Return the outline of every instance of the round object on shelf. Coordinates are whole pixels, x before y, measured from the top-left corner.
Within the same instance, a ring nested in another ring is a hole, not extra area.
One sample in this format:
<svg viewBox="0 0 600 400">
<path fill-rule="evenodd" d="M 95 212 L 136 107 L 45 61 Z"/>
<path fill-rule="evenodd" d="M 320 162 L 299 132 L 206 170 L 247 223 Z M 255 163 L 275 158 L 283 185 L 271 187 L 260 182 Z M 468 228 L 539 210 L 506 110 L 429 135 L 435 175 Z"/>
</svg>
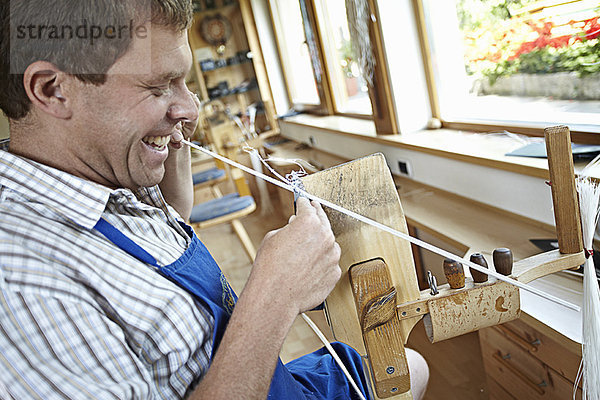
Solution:
<svg viewBox="0 0 600 400">
<path fill-rule="evenodd" d="M 230 22 L 226 17 L 219 13 L 209 16 L 207 16 L 202 19 L 200 23 L 200 33 L 203 39 L 208 43 L 214 46 L 220 46 L 225 44 L 230 37 L 232 32 L 232 26 Z"/>
</svg>

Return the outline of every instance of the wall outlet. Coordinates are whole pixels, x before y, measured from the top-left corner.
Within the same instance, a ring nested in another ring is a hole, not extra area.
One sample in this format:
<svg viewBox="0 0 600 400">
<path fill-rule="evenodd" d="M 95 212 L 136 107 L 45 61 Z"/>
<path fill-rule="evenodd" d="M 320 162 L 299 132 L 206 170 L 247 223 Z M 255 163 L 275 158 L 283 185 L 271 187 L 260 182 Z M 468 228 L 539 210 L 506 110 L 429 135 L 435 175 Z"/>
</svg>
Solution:
<svg viewBox="0 0 600 400">
<path fill-rule="evenodd" d="M 397 162 L 398 166 L 398 170 L 400 175 L 411 177 L 413 176 L 413 173 L 411 165 L 407 160 L 398 160 Z"/>
</svg>

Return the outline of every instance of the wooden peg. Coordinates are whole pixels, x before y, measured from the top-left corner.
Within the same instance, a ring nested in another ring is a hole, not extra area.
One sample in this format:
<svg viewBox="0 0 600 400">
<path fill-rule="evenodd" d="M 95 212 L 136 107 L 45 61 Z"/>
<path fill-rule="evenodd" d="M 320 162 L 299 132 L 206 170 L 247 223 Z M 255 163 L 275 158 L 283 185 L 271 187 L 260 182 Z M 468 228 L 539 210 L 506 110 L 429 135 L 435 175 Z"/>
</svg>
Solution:
<svg viewBox="0 0 600 400">
<path fill-rule="evenodd" d="M 470 269 L 471 274 L 475 283 L 482 283 L 488 281 L 488 275 L 472 268 Z M 488 264 L 484 257 L 481 253 L 475 253 L 470 256 L 470 261 L 485 268 L 488 268 Z"/>
<path fill-rule="evenodd" d="M 513 255 L 511 250 L 507 248 L 498 248 L 493 251 L 493 258 L 494 266 L 497 272 L 503 275 L 507 276 L 512 273 L 513 263 Z"/>
<path fill-rule="evenodd" d="M 465 287 L 465 278 L 464 269 L 462 264 L 450 259 L 445 259 L 443 265 L 444 273 L 449 284 L 452 289 L 457 289 Z"/>
</svg>

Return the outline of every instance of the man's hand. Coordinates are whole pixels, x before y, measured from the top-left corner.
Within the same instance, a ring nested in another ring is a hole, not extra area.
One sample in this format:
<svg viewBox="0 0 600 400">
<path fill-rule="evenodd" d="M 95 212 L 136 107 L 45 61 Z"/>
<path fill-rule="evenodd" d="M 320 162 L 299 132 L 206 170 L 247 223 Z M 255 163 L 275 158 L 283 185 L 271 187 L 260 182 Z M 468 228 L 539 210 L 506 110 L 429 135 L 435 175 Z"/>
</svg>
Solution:
<svg viewBox="0 0 600 400">
<path fill-rule="evenodd" d="M 169 144 L 169 155 L 165 163 L 165 174 L 162 181 L 159 185 L 167 203 L 173 207 L 180 215 L 183 219 L 187 220 L 190 216 L 193 205 L 193 188 L 191 168 L 191 161 L 189 148 L 185 148 L 181 142 L 184 138 L 189 139 L 193 134 L 198 122 L 200 101 L 194 93 L 188 91 L 188 94 L 192 100 L 195 106 L 195 112 L 189 114 L 194 115 L 193 119 L 179 121 L 176 125 Z"/>
<path fill-rule="evenodd" d="M 305 197 L 297 200 L 297 213 L 284 228 L 267 233 L 258 252 L 250 279 L 257 280 L 264 290 L 271 293 L 273 301 L 281 300 L 283 307 L 286 303 L 297 313 L 307 311 L 321 304 L 334 287 L 342 274 L 339 266 L 340 248 L 336 242 L 328 220 L 319 203 L 310 203 Z"/>
<path fill-rule="evenodd" d="M 258 252 L 250 277 L 235 307 L 219 349 L 207 374 L 191 397 L 195 400 L 243 398 L 248 399 L 262 399 L 266 398 L 281 347 L 294 321 L 299 313 L 313 308 L 323 302 L 341 276 L 339 265 L 340 247 L 336 242 L 326 215 L 319 204 L 311 203 L 304 197 L 297 200 L 297 213 L 285 227 L 267 234 Z"/>
</svg>

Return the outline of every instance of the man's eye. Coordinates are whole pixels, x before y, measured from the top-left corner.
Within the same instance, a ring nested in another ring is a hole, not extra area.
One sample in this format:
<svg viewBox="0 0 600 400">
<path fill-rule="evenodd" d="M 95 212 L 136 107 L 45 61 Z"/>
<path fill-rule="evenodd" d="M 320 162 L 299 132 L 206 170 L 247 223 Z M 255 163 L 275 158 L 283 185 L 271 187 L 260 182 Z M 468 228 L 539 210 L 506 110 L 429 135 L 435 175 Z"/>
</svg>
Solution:
<svg viewBox="0 0 600 400">
<path fill-rule="evenodd" d="M 168 94 L 169 92 L 169 88 L 161 87 L 152 87 L 150 88 L 149 88 L 152 94 L 157 97 L 163 96 Z"/>
</svg>

